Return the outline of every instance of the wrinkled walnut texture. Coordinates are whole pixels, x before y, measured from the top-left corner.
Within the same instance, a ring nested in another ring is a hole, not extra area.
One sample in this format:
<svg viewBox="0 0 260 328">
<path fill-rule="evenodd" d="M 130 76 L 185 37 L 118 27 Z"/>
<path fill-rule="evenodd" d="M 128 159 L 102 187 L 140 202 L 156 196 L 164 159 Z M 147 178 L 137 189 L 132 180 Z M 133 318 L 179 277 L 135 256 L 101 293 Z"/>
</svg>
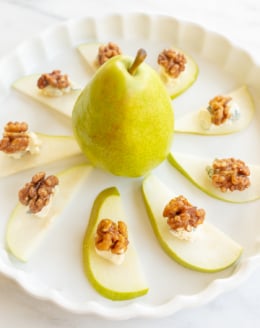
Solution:
<svg viewBox="0 0 260 328">
<path fill-rule="evenodd" d="M 57 177 L 53 175 L 46 177 L 45 172 L 39 172 L 34 175 L 29 183 L 26 183 L 24 187 L 20 190 L 18 196 L 19 196 L 19 200 L 24 206 L 29 206 L 30 212 L 35 213 L 39 212 L 49 203 L 51 195 L 53 194 L 55 187 L 60 183 Z"/>
<path fill-rule="evenodd" d="M 101 220 L 98 225 L 96 234 L 95 239 L 95 245 L 97 249 L 103 251 L 107 251 L 111 250 L 112 254 L 121 254 L 125 252 L 129 243 L 128 238 L 128 233 L 126 224 L 122 221 L 118 221 L 118 224 L 107 218 Z"/>
<path fill-rule="evenodd" d="M 185 197 L 181 195 L 171 200 L 165 207 L 163 212 L 163 216 L 167 218 L 167 222 L 171 229 L 178 231 L 183 229 L 190 232 L 192 228 L 196 228 L 200 224 L 202 224 L 205 218 L 205 213 L 204 209 L 199 209 L 195 206 L 191 205 Z"/>
<path fill-rule="evenodd" d="M 61 89 L 66 88 L 70 86 L 70 82 L 68 78 L 68 75 L 65 74 L 63 75 L 60 70 L 54 70 L 50 73 L 46 73 L 41 75 L 37 82 L 37 85 L 39 89 L 43 89 L 48 86 L 51 86 L 55 88 Z"/>
<path fill-rule="evenodd" d="M 212 182 L 215 187 L 220 189 L 222 192 L 231 191 L 237 190 L 242 191 L 250 186 L 250 180 L 249 178 L 250 174 L 250 170 L 242 160 L 231 158 L 225 159 L 215 159 L 212 165 L 213 171 L 212 177 Z"/>
<path fill-rule="evenodd" d="M 29 144 L 29 136 L 27 133 L 28 127 L 27 123 L 23 122 L 8 122 L 4 128 L 4 131 L 2 140 L 0 140 L 0 150 L 8 154 L 12 154 L 17 152 L 24 151 L 26 150 Z"/>
<path fill-rule="evenodd" d="M 187 62 L 186 57 L 181 53 L 174 51 L 176 50 L 170 49 L 164 49 L 158 56 L 157 63 L 162 66 L 167 74 L 171 77 L 174 78 L 178 78 L 181 73 L 185 70 L 185 66 Z"/>
<path fill-rule="evenodd" d="M 231 116 L 231 113 L 229 103 L 232 99 L 231 97 L 226 97 L 219 95 L 209 101 L 209 111 L 211 115 L 211 123 L 216 125 L 220 125 L 227 121 Z"/>
<path fill-rule="evenodd" d="M 106 45 L 101 45 L 99 48 L 97 58 L 97 62 L 99 66 L 100 66 L 106 62 L 109 59 L 115 56 L 122 54 L 121 50 L 118 45 L 112 42 L 110 42 Z"/>
</svg>

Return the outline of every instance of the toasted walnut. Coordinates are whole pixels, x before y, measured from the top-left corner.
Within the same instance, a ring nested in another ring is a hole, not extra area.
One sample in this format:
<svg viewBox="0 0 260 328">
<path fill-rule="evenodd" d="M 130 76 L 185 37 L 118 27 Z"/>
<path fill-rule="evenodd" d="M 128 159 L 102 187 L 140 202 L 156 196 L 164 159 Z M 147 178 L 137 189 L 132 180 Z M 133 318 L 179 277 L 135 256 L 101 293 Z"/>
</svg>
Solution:
<svg viewBox="0 0 260 328">
<path fill-rule="evenodd" d="M 43 89 L 48 86 L 51 86 L 55 88 L 62 89 L 66 88 L 70 86 L 70 82 L 67 75 L 66 74 L 62 75 L 60 70 L 54 70 L 50 73 L 46 73 L 41 75 L 37 82 L 37 85 L 39 89 Z"/>
<path fill-rule="evenodd" d="M 231 191 L 237 190 L 242 191 L 250 186 L 250 181 L 249 177 L 250 175 L 250 171 L 248 167 L 244 162 L 238 159 L 230 158 L 225 159 L 217 159 L 213 161 L 212 167 L 212 171 L 210 175 L 212 180 L 213 185 L 218 188 L 223 192 L 230 190 Z"/>
<path fill-rule="evenodd" d="M 100 66 L 106 62 L 109 59 L 115 56 L 122 54 L 121 50 L 118 45 L 112 42 L 110 42 L 106 45 L 102 45 L 100 46 L 98 51 L 97 60 L 98 66 Z"/>
<path fill-rule="evenodd" d="M 203 209 L 199 209 L 195 206 L 191 205 L 185 197 L 181 195 L 171 200 L 165 207 L 163 212 L 163 216 L 168 218 L 167 222 L 171 229 L 176 230 L 183 229 L 187 231 L 191 231 L 192 229 L 197 227 L 198 225 L 203 223 L 205 216 L 205 212 Z"/>
<path fill-rule="evenodd" d="M 26 150 L 29 144 L 29 135 L 27 134 L 28 128 L 28 127 L 27 123 L 23 122 L 8 122 L 4 128 L 4 131 L 2 140 L 0 140 L 0 150 L 8 154 L 12 154 L 17 152 L 24 151 Z"/>
<path fill-rule="evenodd" d="M 110 249 L 113 254 L 121 254 L 125 252 L 129 243 L 128 238 L 128 233 L 126 224 L 122 221 L 119 221 L 117 224 L 111 220 L 107 218 L 106 219 L 102 219 L 98 225 L 95 240 L 95 245 L 98 250 L 109 251 Z"/>
<path fill-rule="evenodd" d="M 227 121 L 231 116 L 231 112 L 229 103 L 232 99 L 231 97 L 227 97 L 219 95 L 209 101 L 209 104 L 208 109 L 211 115 L 211 123 L 216 125 L 220 125 Z"/>
<path fill-rule="evenodd" d="M 45 172 L 39 172 L 34 175 L 29 183 L 26 183 L 24 187 L 20 190 L 18 196 L 19 196 L 19 200 L 24 206 L 29 206 L 30 212 L 37 213 L 41 211 L 49 203 L 51 195 L 53 195 L 54 189 L 59 183 L 59 181 L 57 177 L 53 175 L 46 177 Z"/>
<path fill-rule="evenodd" d="M 185 70 L 185 66 L 187 62 L 186 58 L 183 54 L 176 51 L 172 49 L 164 49 L 158 56 L 157 63 L 162 66 L 167 74 L 171 77 L 174 78 L 178 78 L 179 75 Z"/>
</svg>

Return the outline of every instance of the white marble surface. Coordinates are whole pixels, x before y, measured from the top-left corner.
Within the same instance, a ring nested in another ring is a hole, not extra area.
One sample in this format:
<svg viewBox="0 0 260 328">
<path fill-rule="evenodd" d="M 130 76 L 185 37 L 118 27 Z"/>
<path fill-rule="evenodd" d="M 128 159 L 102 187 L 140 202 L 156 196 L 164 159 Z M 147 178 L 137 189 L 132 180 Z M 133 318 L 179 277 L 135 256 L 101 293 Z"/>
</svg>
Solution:
<svg viewBox="0 0 260 328">
<path fill-rule="evenodd" d="M 179 18 L 197 22 L 211 29 L 226 35 L 242 47 L 249 51 L 260 63 L 260 0 L 213 0 L 209 1 L 201 0 L 194 1 L 190 0 L 132 0 L 127 2 L 119 0 L 67 0 L 45 0 L 41 2 L 34 0 L 0 0 L 0 57 L 10 52 L 17 44 L 37 34 L 53 24 L 70 18 L 93 14 L 98 15 L 110 12 L 133 12 L 140 11 L 170 14 Z M 102 327 L 191 327 L 195 328 L 200 327 L 248 327 L 255 328 L 260 326 L 260 314 L 259 310 L 260 300 L 260 268 L 257 268 L 241 286 L 218 297 L 208 304 L 192 309 L 181 311 L 170 317 L 154 320 L 136 319 L 123 322 L 106 321 L 97 317 L 71 314 L 64 311 L 52 304 L 34 299 L 29 296 L 19 287 L 4 277 L 0 276 L 0 328 L 9 328 L 18 327 L 23 328 L 84 327 L 88 326 L 93 328 Z"/>
</svg>

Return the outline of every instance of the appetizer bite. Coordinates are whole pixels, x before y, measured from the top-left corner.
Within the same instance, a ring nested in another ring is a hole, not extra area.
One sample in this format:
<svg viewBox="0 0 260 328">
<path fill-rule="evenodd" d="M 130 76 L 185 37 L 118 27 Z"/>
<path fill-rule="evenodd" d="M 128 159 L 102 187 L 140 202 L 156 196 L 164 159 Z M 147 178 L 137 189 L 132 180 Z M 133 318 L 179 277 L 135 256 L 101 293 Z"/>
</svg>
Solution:
<svg viewBox="0 0 260 328">
<path fill-rule="evenodd" d="M 157 61 L 159 68 L 159 73 L 166 87 L 168 92 L 172 99 L 176 98 L 178 96 L 188 89 L 197 79 L 199 70 L 197 65 L 193 59 L 183 51 L 177 48 L 171 47 L 172 48 L 162 50 L 158 56 Z"/>
<path fill-rule="evenodd" d="M 62 74 L 61 70 L 56 69 L 51 72 L 38 75 L 40 74 L 35 74 L 23 77 L 15 81 L 13 84 L 14 89 L 27 96 L 46 106 L 51 109 L 56 111 L 68 117 L 71 117 L 72 110 L 75 102 L 79 95 L 82 90 L 73 82 L 71 80 L 67 74 Z"/>
<path fill-rule="evenodd" d="M 8 251 L 19 260 L 24 262 L 28 261 L 53 225 L 62 214 L 65 209 L 67 204 L 71 201 L 73 194 L 89 174 L 91 170 L 90 166 L 84 164 L 72 167 L 56 175 L 51 175 L 47 176 L 46 172 L 41 171 L 34 174 L 30 181 L 21 188 L 18 193 L 19 202 L 11 214 L 7 224 L 7 228 L 5 238 Z"/>
<path fill-rule="evenodd" d="M 83 244 L 83 262 L 86 275 L 93 287 L 102 295 L 107 298 L 114 300 L 123 300 L 130 299 L 144 295 L 148 292 L 147 284 L 140 263 L 138 255 L 133 245 L 134 243 L 128 234 L 127 219 L 122 206 L 121 198 L 119 192 L 115 187 L 104 189 L 97 197 L 93 205 L 88 224 Z"/>
<path fill-rule="evenodd" d="M 209 159 L 175 152 L 171 152 L 168 157 L 169 162 L 180 172 L 192 182 L 196 186 L 211 197 L 216 198 L 223 201 L 235 203 L 243 203 L 253 201 L 260 198 L 260 166 L 245 163 L 244 161 L 232 157 L 228 158 L 219 158 L 212 161 Z"/>
<path fill-rule="evenodd" d="M 205 135 L 218 135 L 235 133 L 244 129 L 247 127 L 253 118 L 255 109 L 251 94 L 246 86 L 243 86 L 227 94 L 220 94 L 210 99 L 207 105 L 206 105 L 200 110 L 189 113 L 175 120 L 175 132 L 180 133 L 187 133 Z"/>
<path fill-rule="evenodd" d="M 197 228 L 204 222 L 205 216 L 205 209 L 199 209 L 191 204 L 183 195 L 179 196 L 174 198 L 169 201 L 169 203 L 165 207 L 163 211 L 163 217 L 167 218 L 167 223 L 169 227 L 171 233 L 177 238 L 190 241 L 193 240 L 196 233 Z"/>
<path fill-rule="evenodd" d="M 142 190 L 149 218 L 155 234 L 163 250 L 173 259 L 180 264 L 190 269 L 203 272 L 215 272 L 223 270 L 234 264 L 240 258 L 242 251 L 242 247 L 223 232 L 210 223 L 205 221 L 206 211 L 193 205 L 183 196 L 173 197 L 173 192 L 154 175 L 149 175 L 143 182 Z"/>
<path fill-rule="evenodd" d="M 8 156 L 13 157 L 11 158 L 19 159 L 27 153 L 34 155 L 40 153 L 40 149 L 41 143 L 40 139 L 35 133 L 28 131 L 28 124 L 25 122 L 10 122 L 5 125 L 2 139 L 0 141 L 0 150 Z"/>
<path fill-rule="evenodd" d="M 28 123 L 24 122 L 10 121 L 5 125 L 2 138 L 0 141 L 0 177 L 11 175 L 27 169 L 54 162 L 59 160 L 81 155 L 80 147 L 72 136 L 55 136 L 47 135 L 30 131 Z"/>
</svg>

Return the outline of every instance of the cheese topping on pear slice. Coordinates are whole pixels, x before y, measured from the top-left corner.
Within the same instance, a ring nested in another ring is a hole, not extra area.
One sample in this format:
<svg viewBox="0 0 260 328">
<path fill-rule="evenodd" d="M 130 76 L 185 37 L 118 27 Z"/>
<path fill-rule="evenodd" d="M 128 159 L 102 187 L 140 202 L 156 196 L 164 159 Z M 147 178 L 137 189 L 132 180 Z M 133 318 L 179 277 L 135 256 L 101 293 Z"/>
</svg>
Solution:
<svg viewBox="0 0 260 328">
<path fill-rule="evenodd" d="M 82 154 L 77 142 L 72 136 L 53 136 L 39 133 L 35 133 L 39 141 L 40 145 L 39 153 L 34 154 L 26 153 L 21 157 L 17 159 L 12 158 L 3 152 L 0 152 L 0 177 L 6 176 L 17 173 L 24 170 L 51 163 L 59 160 L 73 157 Z"/>
<path fill-rule="evenodd" d="M 228 202 L 235 203 L 243 203 L 252 201 L 256 200 L 260 198 L 260 166 L 255 165 L 247 164 L 251 172 L 250 177 L 251 185 L 246 189 L 242 191 L 234 190 L 236 191 L 229 191 L 223 192 L 218 189 L 212 184 L 211 180 L 208 175 L 207 171 L 207 167 L 211 166 L 214 159 L 204 158 L 175 152 L 169 154 L 168 159 L 171 164 L 190 181 L 201 190 L 210 196 L 217 199 Z"/>
<path fill-rule="evenodd" d="M 5 238 L 6 238 L 7 249 L 18 259 L 25 262 L 29 260 L 53 225 L 62 214 L 77 188 L 84 182 L 86 177 L 90 174 L 92 167 L 88 165 L 83 164 L 81 165 L 75 166 L 65 170 L 57 175 L 59 179 L 59 191 L 53 198 L 47 215 L 43 216 L 38 216 L 29 212 L 27 207 L 19 203 L 17 205 L 11 214 L 7 224 L 6 234 Z"/>
<path fill-rule="evenodd" d="M 128 219 L 125 214 L 122 204 L 121 198 L 117 188 L 112 187 L 102 191 L 97 197 L 93 205 L 83 244 L 83 262 L 86 275 L 92 285 L 99 293 L 107 298 L 114 300 L 123 300 L 130 299 L 144 295 L 148 292 L 147 284 L 138 255 L 134 247 L 134 242 L 129 232 L 129 243 L 124 260 L 120 265 L 115 265 L 102 257 L 95 251 L 95 236 L 98 224 L 103 218 L 109 218 L 114 221 L 122 220 L 127 224 Z"/>
<path fill-rule="evenodd" d="M 238 260 L 242 252 L 242 247 L 228 236 L 209 222 L 203 222 L 196 233 L 196 237 L 193 241 L 181 240 L 173 236 L 169 229 L 166 218 L 163 217 L 163 210 L 166 204 L 176 195 L 154 175 L 150 175 L 144 179 L 142 189 L 145 202 L 149 218 L 155 234 L 163 250 L 172 258 L 180 264 L 190 269 L 205 272 L 215 272 L 223 270 L 232 265 Z"/>
<path fill-rule="evenodd" d="M 18 91 L 27 96 L 46 106 L 51 109 L 56 111 L 68 117 L 71 117 L 72 111 L 75 103 L 77 99 L 81 92 L 81 88 L 73 89 L 69 93 L 64 93 L 59 96 L 45 96 L 37 86 L 37 82 L 40 76 L 39 74 L 35 74 L 27 76 L 23 77 L 15 81 L 12 86 Z"/>
<path fill-rule="evenodd" d="M 231 92 L 226 95 L 232 98 L 232 101 L 236 107 L 239 111 L 239 117 L 234 120 L 229 120 L 221 125 L 208 124 L 208 120 L 210 119 L 210 115 L 207 109 L 207 104 L 200 110 L 189 113 L 175 120 L 175 132 L 180 133 L 185 133 L 205 135 L 221 135 L 234 133 L 242 130 L 246 128 L 249 124 L 253 118 L 255 109 L 253 99 L 248 89 L 245 85 Z"/>
</svg>

